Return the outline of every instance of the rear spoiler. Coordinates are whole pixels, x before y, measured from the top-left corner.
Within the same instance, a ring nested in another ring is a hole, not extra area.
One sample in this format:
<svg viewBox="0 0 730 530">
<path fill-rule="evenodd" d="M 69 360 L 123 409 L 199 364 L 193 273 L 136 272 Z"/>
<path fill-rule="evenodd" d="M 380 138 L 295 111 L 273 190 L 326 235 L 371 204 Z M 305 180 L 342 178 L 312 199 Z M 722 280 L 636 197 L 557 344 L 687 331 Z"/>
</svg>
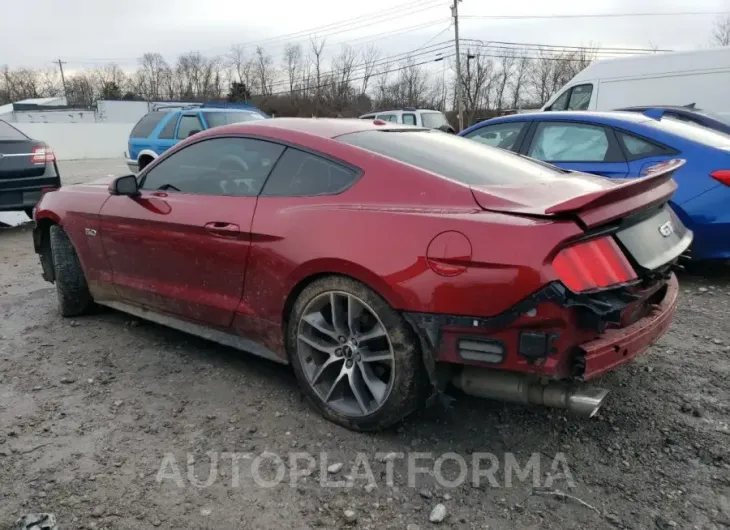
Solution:
<svg viewBox="0 0 730 530">
<path fill-rule="evenodd" d="M 644 177 L 627 181 L 607 190 L 602 190 L 575 197 L 561 203 L 555 204 L 546 209 L 544 213 L 556 215 L 572 213 L 578 213 L 588 210 L 599 208 L 606 205 L 628 199 L 654 189 L 660 188 L 663 184 L 671 180 L 674 172 L 687 162 L 681 159 L 673 159 L 650 167 L 644 173 Z"/>
</svg>

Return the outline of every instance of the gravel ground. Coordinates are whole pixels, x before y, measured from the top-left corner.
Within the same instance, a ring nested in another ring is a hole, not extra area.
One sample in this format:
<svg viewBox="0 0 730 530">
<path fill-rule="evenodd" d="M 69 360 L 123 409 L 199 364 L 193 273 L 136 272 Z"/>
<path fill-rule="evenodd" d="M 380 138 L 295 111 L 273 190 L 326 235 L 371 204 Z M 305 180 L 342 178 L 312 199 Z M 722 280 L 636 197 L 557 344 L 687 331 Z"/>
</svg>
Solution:
<svg viewBox="0 0 730 530">
<path fill-rule="evenodd" d="M 575 420 L 559 411 L 497 403 L 455 395 L 456 401 L 426 410 L 393 431 L 363 436 L 323 421 L 300 397 L 292 370 L 112 311 L 70 321 L 57 316 L 54 289 L 42 280 L 28 225 L 0 231 L 0 529 L 10 528 L 16 518 L 30 512 L 54 512 L 63 528 L 166 529 L 239 528 L 264 529 L 358 528 L 415 530 L 419 528 L 508 529 L 569 528 L 730 529 L 730 325 L 730 269 L 721 267 L 682 277 L 680 306 L 672 328 L 648 353 L 598 382 L 612 391 L 601 414 L 591 420 Z M 95 176 L 126 171 L 120 161 L 62 163 L 67 181 L 76 182 Z M 476 487 L 475 454 L 483 459 L 478 469 L 497 466 L 493 484 L 485 475 Z M 430 469 L 408 482 L 409 455 L 414 465 Z M 315 467 L 309 475 L 291 473 L 306 466 L 303 455 L 311 455 Z M 283 479 L 277 483 L 273 455 L 283 460 Z M 539 473 L 512 474 L 510 462 Z M 331 485 L 352 475 L 351 487 Z M 236 476 L 231 460 L 239 460 L 240 476 Z M 433 460 L 450 452 L 442 467 Z M 301 461 L 289 461 L 298 451 Z"/>
</svg>

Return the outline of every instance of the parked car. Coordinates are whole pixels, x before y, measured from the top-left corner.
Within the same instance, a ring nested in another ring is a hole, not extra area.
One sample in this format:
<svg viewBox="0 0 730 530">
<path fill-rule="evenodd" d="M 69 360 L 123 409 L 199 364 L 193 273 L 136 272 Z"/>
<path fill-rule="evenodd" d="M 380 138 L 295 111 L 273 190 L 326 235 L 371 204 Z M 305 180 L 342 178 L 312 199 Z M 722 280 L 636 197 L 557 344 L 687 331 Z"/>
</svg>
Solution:
<svg viewBox="0 0 730 530">
<path fill-rule="evenodd" d="M 730 116 L 725 117 L 700 109 L 695 108 L 693 104 L 683 106 L 645 106 L 629 107 L 615 110 L 621 111 L 640 112 L 658 118 L 664 115 L 670 117 L 680 120 L 704 126 L 726 134 L 730 134 Z"/>
<path fill-rule="evenodd" d="M 405 107 L 402 109 L 393 109 L 370 113 L 360 116 L 360 119 L 371 120 L 377 119 L 392 123 L 411 125 L 440 130 L 446 132 L 454 134 L 455 130 L 450 125 L 445 115 L 439 111 L 424 109 L 418 109 L 411 107 Z"/>
<path fill-rule="evenodd" d="M 593 63 L 576 75 L 543 106 L 544 111 L 580 110 L 603 111 L 633 106 L 654 105 L 660 97 L 664 105 L 685 105 L 693 102 L 699 107 L 724 117 L 730 117 L 730 102 L 727 96 L 727 87 L 730 83 L 730 47 L 716 48 L 685 52 L 659 53 L 604 60 Z"/>
<path fill-rule="evenodd" d="M 32 218 L 33 208 L 41 196 L 43 192 L 60 187 L 61 183 L 54 152 L 45 142 L 33 139 L 3 120 L 0 120 L 0 212 L 22 211 Z"/>
<path fill-rule="evenodd" d="M 38 207 L 34 240 L 46 280 L 55 282 L 61 314 L 70 318 L 90 311 L 95 302 L 293 366 L 301 388 L 325 417 L 354 430 L 373 430 L 392 425 L 413 411 L 447 379 L 472 395 L 563 407 L 587 417 L 596 413 L 608 391 L 583 386 L 575 381 L 592 379 L 637 356 L 667 330 L 676 307 L 678 287 L 671 268 L 693 237 L 666 205 L 677 186 L 670 176 L 683 162 L 673 160 L 643 179 L 619 184 L 590 175 L 568 175 L 554 167 L 433 130 L 364 120 L 279 118 L 210 129 L 181 142 L 139 173 L 67 187 L 45 195 Z"/>
<path fill-rule="evenodd" d="M 587 172 L 612 178 L 638 178 L 654 165 L 675 158 L 686 159 L 687 163 L 675 173 L 679 188 L 671 203 L 679 217 L 696 234 L 691 257 L 701 260 L 730 258 L 730 181 L 730 136 L 713 130 L 665 115 L 652 116 L 631 112 L 552 112 L 548 113 L 530 113 L 497 118 L 477 124 L 463 131 L 460 135 L 484 144 L 510 150 L 573 171 Z"/>
<path fill-rule="evenodd" d="M 140 119 L 131 131 L 128 143 L 128 151 L 125 155 L 127 165 L 132 172 L 139 172 L 168 149 L 180 141 L 200 131 L 213 127 L 248 121 L 265 119 L 267 117 L 256 109 L 243 109 L 214 107 L 203 105 L 168 105 L 153 110 Z"/>
</svg>

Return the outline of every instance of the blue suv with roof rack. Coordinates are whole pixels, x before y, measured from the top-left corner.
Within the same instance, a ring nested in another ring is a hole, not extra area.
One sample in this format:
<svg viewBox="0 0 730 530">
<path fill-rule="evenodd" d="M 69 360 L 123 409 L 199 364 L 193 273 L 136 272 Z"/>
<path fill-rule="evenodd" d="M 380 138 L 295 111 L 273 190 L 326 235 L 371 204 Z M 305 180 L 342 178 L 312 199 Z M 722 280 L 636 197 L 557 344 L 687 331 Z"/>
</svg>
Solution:
<svg viewBox="0 0 730 530">
<path fill-rule="evenodd" d="M 246 105 L 184 104 L 161 104 L 153 107 L 151 111 L 139 120 L 132 130 L 128 142 L 128 151 L 125 155 L 126 162 L 131 171 L 138 172 L 176 143 L 200 131 L 219 126 L 248 121 L 265 119 L 269 117 L 255 107 Z"/>
</svg>

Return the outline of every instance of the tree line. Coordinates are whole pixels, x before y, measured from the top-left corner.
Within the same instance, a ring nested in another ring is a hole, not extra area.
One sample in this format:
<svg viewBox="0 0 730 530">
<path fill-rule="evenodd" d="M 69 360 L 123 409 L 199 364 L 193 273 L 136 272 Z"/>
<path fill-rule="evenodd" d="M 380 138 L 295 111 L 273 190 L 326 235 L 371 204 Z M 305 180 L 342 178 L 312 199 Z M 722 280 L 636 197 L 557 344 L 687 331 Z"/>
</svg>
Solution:
<svg viewBox="0 0 730 530">
<path fill-rule="evenodd" d="M 250 48 L 236 44 L 224 55 L 209 56 L 193 51 L 179 55 L 174 62 L 169 62 L 159 53 L 149 52 L 139 58 L 136 70 L 129 73 L 113 62 L 97 68 L 67 73 L 64 84 L 58 69 L 0 68 L 0 104 L 26 99 L 66 95 L 69 105 L 91 108 L 99 99 L 201 101 L 250 101 L 266 112 L 282 116 L 356 116 L 374 109 L 408 106 L 448 110 L 456 108 L 456 79 L 453 43 L 446 41 L 406 54 L 388 56 L 374 45 L 359 50 L 347 44 L 329 50 L 326 40 L 313 39 L 306 43 L 288 44 L 278 60 L 262 47 Z M 461 44 L 461 81 L 466 123 L 510 109 L 540 107 L 566 82 L 598 57 L 599 49 L 587 47 L 532 46 L 528 48 L 489 45 L 465 39 Z M 727 45 L 730 40 L 730 18 L 717 20 L 713 36 L 715 45 Z"/>
</svg>

